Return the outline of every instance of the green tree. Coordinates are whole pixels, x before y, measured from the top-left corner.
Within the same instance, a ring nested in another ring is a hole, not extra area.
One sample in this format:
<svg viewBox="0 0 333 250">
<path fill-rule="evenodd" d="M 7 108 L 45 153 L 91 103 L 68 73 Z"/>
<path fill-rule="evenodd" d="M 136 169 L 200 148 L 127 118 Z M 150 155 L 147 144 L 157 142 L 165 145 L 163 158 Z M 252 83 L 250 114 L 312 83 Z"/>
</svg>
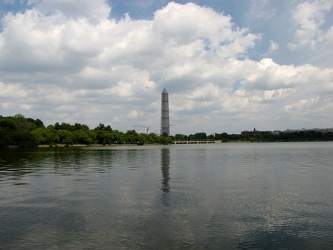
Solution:
<svg viewBox="0 0 333 250">
<path fill-rule="evenodd" d="M 204 132 L 198 132 L 194 134 L 193 139 L 196 140 L 206 140 L 207 138 L 207 134 Z"/>
<path fill-rule="evenodd" d="M 99 123 L 99 125 L 94 129 L 97 130 L 104 130 L 105 129 L 105 125 L 101 123 Z"/>
<path fill-rule="evenodd" d="M 182 134 L 176 134 L 175 136 L 175 140 L 178 141 L 185 141 L 186 140 L 186 136 Z"/>
<path fill-rule="evenodd" d="M 96 139 L 97 141 L 97 136 L 95 132 L 87 130 L 86 130 L 80 129 L 82 130 L 77 130 L 72 133 L 73 135 L 73 141 L 76 143 L 80 143 L 89 145 L 90 144 L 95 143 Z"/>
<path fill-rule="evenodd" d="M 38 128 L 34 130 L 31 133 L 34 138 L 34 140 L 35 140 L 37 144 L 45 144 L 47 143 L 45 133 L 46 133 L 45 128 Z"/>
<path fill-rule="evenodd" d="M 89 140 L 88 144 L 92 144 L 97 142 L 97 136 L 96 132 L 92 130 L 88 130 L 87 133 L 89 137 L 88 141 Z"/>
<path fill-rule="evenodd" d="M 125 140 L 128 142 L 126 143 L 135 144 L 138 142 L 138 135 L 136 131 L 134 130 L 128 130 L 125 135 Z"/>
<path fill-rule="evenodd" d="M 74 128 L 74 130 L 89 130 L 89 127 L 85 124 L 75 123 Z"/>
<path fill-rule="evenodd" d="M 109 125 L 108 124 L 105 128 L 105 132 L 106 131 L 112 132 L 112 127 Z"/>
<path fill-rule="evenodd" d="M 157 143 L 158 139 L 157 140 L 157 135 L 153 133 L 150 133 L 147 137 L 147 142 L 151 144 Z"/>
<path fill-rule="evenodd" d="M 145 145 L 143 144 L 147 143 L 147 135 L 145 134 L 139 134 L 137 137 L 137 144 L 140 145 Z"/>
<path fill-rule="evenodd" d="M 53 145 L 59 142 L 60 140 L 59 136 L 58 136 L 57 132 L 53 126 L 48 126 L 44 131 L 44 135 L 46 143 L 50 145 Z"/>
<path fill-rule="evenodd" d="M 115 141 L 117 144 L 121 144 L 125 143 L 126 138 L 127 139 L 124 134 L 116 130 L 115 132 L 114 130 L 114 135 Z"/>
<path fill-rule="evenodd" d="M 32 124 L 33 124 L 37 127 L 44 127 L 44 126 L 43 122 L 39 119 L 34 120 L 33 118 L 26 118 L 26 122 L 27 121 Z"/>
<path fill-rule="evenodd" d="M 14 119 L 10 118 L 4 118 L 0 119 L 0 127 L 5 129 L 12 130 L 12 131 L 17 130 L 17 125 Z"/>
<path fill-rule="evenodd" d="M 29 130 L 17 130 L 15 134 L 15 143 L 17 146 L 26 147 L 34 147 L 38 145 L 38 143 L 35 139 L 35 138 L 31 133 Z"/>
<path fill-rule="evenodd" d="M 113 133 L 109 131 L 103 131 L 103 139 L 102 144 L 104 145 L 108 144 L 110 145 L 114 143 L 115 137 Z"/>
<path fill-rule="evenodd" d="M 0 127 L 0 147 L 2 147 L 10 145 L 13 141 L 12 135 L 7 129 Z"/>
<path fill-rule="evenodd" d="M 71 132 L 67 130 L 58 130 L 57 133 L 59 137 L 60 143 L 63 143 L 67 145 L 72 145 L 73 143 L 73 136 L 72 132 Z"/>
<path fill-rule="evenodd" d="M 159 139 L 159 143 L 163 145 L 172 144 L 172 139 L 168 136 L 160 136 Z"/>
<path fill-rule="evenodd" d="M 0 147 L 9 146 L 7 145 L 15 144 L 14 140 L 15 142 L 14 134 L 17 130 L 17 125 L 14 119 L 10 118 L 2 118 L 1 116 L 0 121 Z"/>
</svg>

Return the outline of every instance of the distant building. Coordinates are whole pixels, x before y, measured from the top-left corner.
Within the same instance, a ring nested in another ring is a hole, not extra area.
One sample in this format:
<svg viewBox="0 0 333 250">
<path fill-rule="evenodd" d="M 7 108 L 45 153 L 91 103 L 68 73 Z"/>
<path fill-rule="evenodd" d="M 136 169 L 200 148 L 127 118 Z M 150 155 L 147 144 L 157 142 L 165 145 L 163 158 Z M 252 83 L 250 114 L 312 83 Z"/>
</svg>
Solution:
<svg viewBox="0 0 333 250">
<path fill-rule="evenodd" d="M 264 132 L 268 132 L 266 131 L 259 131 L 254 128 L 253 131 L 242 131 L 241 134 L 243 136 L 255 136 Z"/>
<path fill-rule="evenodd" d="M 165 134 L 169 136 L 170 134 L 170 130 L 169 111 L 169 104 L 168 93 L 165 88 L 164 88 L 161 94 L 161 127 L 160 134 L 163 135 Z"/>
<path fill-rule="evenodd" d="M 290 133 L 301 132 L 305 133 L 314 132 L 319 132 L 324 133 L 333 132 L 333 128 L 319 128 L 307 129 L 303 128 L 301 129 L 288 129 L 284 131 L 283 132 L 284 133 Z M 282 133 L 282 132 L 282 131 L 277 130 L 271 131 L 259 131 L 254 128 L 254 130 L 252 131 L 242 131 L 241 134 L 243 136 L 254 136 L 258 135 L 262 133 L 270 133 L 273 135 L 278 135 Z"/>
</svg>

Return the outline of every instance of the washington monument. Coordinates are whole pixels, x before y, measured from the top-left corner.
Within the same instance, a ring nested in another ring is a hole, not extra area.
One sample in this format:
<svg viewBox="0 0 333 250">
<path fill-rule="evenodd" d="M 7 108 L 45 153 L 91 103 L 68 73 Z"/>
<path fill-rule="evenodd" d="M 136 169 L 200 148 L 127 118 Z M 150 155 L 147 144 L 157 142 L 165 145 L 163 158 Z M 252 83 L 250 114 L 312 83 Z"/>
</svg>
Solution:
<svg viewBox="0 0 333 250">
<path fill-rule="evenodd" d="M 165 133 L 168 137 L 170 134 L 170 130 L 169 111 L 169 106 L 168 93 L 165 88 L 164 88 L 161 94 L 161 128 L 160 133 L 161 135 L 165 135 Z"/>
</svg>

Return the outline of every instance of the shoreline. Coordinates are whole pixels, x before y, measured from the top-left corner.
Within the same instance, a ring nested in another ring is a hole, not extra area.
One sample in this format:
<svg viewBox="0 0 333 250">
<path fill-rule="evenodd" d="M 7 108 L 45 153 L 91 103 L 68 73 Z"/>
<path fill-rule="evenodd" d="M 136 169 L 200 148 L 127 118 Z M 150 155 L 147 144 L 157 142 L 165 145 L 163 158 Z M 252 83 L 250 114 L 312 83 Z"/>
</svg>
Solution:
<svg viewBox="0 0 333 250">
<path fill-rule="evenodd" d="M 58 148 L 69 147 L 67 148 L 75 147 L 105 147 L 122 146 L 140 146 L 142 145 L 134 144 L 105 144 L 107 145 L 99 144 L 89 144 L 91 145 L 83 144 L 74 144 L 70 145 L 66 144 L 62 144 L 46 145 L 42 144 L 37 146 L 39 148 Z M 148 144 L 146 145 L 150 145 L 152 144 Z"/>
<path fill-rule="evenodd" d="M 90 147 L 115 147 L 136 146 L 153 146 L 164 145 L 162 144 L 142 144 L 144 145 L 136 144 L 105 144 L 107 145 L 99 144 L 89 144 L 91 145 L 83 144 L 74 144 L 70 145 L 66 144 L 55 144 L 53 145 L 42 144 L 32 147 L 23 147 L 15 145 L 11 145 L 5 146 L 0 148 L 14 149 L 19 148 L 69 148 Z M 247 141 L 232 141 L 226 142 L 204 143 L 176 143 L 166 144 L 169 145 L 201 145 L 222 144 L 240 144 L 244 143 L 246 144 L 251 143 L 249 144 L 264 143 L 293 143 L 297 142 L 297 143 L 318 142 L 331 142 L 333 141 L 320 140 L 316 140 L 298 141 L 294 140 L 296 141 L 281 141 L 263 142 L 257 141 L 253 142 Z"/>
</svg>

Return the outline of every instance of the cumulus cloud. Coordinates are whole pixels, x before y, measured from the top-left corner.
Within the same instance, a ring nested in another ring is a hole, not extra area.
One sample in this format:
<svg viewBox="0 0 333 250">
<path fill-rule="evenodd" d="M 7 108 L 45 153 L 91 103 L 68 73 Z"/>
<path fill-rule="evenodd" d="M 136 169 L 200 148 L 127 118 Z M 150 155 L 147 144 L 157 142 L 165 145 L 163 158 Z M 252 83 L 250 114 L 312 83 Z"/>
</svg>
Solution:
<svg viewBox="0 0 333 250">
<path fill-rule="evenodd" d="M 304 120 L 313 121 L 311 114 L 326 116 L 321 122 L 326 125 L 330 118 L 333 89 L 333 69 L 323 69 L 310 65 L 280 65 L 270 58 L 265 58 L 257 61 L 249 57 L 261 35 L 250 32 L 249 28 L 237 26 L 228 15 L 192 3 L 180 4 L 173 2 L 156 11 L 151 20 L 134 20 L 127 14 L 121 20 L 109 19 L 111 8 L 103 1 L 63 1 L 29 0 L 32 8 L 21 13 L 7 13 L 2 20 L 3 30 L 0 34 L 0 91 L 2 113 L 10 115 L 20 113 L 42 119 L 47 124 L 52 124 L 57 121 L 86 123 L 91 126 L 96 126 L 99 122 L 110 124 L 113 128 L 122 130 L 133 129 L 133 124 L 149 124 L 153 131 L 159 131 L 160 101 L 160 94 L 164 87 L 169 91 L 171 123 L 176 124 L 172 129 L 177 132 L 188 133 L 200 131 L 215 132 L 235 132 L 255 126 L 259 129 L 268 129 L 285 128 L 286 120 L 293 127 L 297 127 L 297 121 L 290 118 L 290 114 L 296 112 Z M 267 56 L 279 50 L 278 42 L 271 40 Z M 333 33 L 329 30 L 325 35 L 327 42 Z"/>
<path fill-rule="evenodd" d="M 321 30 L 320 26 L 325 23 L 325 14 L 332 8 L 333 4 L 333 0 L 317 0 L 309 3 L 308 1 L 298 4 L 293 12 L 293 17 L 298 27 L 294 35 L 292 42 L 287 45 L 290 50 L 294 50 L 300 47 L 308 46 L 311 48 L 315 48 L 318 42 L 325 31 Z"/>
</svg>

